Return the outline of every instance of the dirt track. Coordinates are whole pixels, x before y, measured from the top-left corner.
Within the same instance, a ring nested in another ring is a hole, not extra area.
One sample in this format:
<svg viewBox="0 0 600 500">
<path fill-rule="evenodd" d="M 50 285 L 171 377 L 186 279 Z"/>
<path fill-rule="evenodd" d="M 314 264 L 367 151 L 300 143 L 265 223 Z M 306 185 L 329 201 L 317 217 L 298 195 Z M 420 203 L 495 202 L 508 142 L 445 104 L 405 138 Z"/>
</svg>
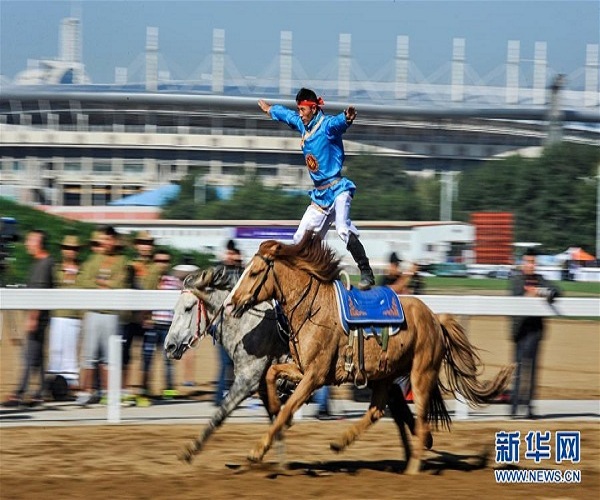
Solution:
<svg viewBox="0 0 600 500">
<path fill-rule="evenodd" d="M 8 499 L 113 499 L 117 498 L 164 499 L 186 498 L 203 499 L 275 498 L 298 499 L 327 498 L 354 499 L 379 498 L 523 498 L 527 495 L 537 498 L 598 498 L 600 482 L 600 431 L 597 423 L 561 422 L 456 423 L 451 434 L 444 431 L 435 433 L 434 451 L 427 452 L 424 472 L 417 477 L 403 475 L 404 457 L 398 443 L 396 427 L 389 421 L 381 422 L 345 453 L 336 455 L 329 451 L 328 443 L 349 424 L 343 421 L 330 422 L 302 422 L 293 426 L 287 433 L 287 470 L 278 469 L 274 450 L 268 454 L 264 465 L 247 469 L 245 456 L 251 445 L 265 430 L 265 424 L 230 424 L 221 429 L 191 466 L 177 461 L 175 454 L 183 444 L 199 430 L 197 426 L 166 426 L 42 428 L 17 428 L 1 430 L 2 450 L 1 484 L 0 497 Z M 556 465 L 553 459 L 536 466 L 532 460 L 521 458 L 521 468 L 578 469 L 582 471 L 582 484 L 534 485 L 497 485 L 494 478 L 494 432 L 517 429 L 524 435 L 528 430 L 581 430 L 582 459 L 580 464 Z M 488 463 L 482 458 L 485 449 L 489 450 Z"/>
<path fill-rule="evenodd" d="M 400 474 L 405 464 L 394 425 L 387 420 L 378 424 L 343 455 L 333 455 L 327 444 L 349 425 L 347 421 L 325 422 L 302 421 L 287 432 L 287 470 L 281 472 L 276 465 L 277 455 L 272 450 L 261 467 L 246 469 L 245 455 L 265 430 L 265 424 L 226 423 L 191 466 L 178 462 L 174 455 L 201 427 L 187 425 L 93 426 L 0 428 L 0 499 L 80 499 L 271 498 L 301 499 L 324 498 L 356 499 L 369 498 L 481 498 L 488 495 L 497 498 L 598 498 L 600 491 L 600 428 L 597 422 L 553 421 L 457 422 L 450 433 L 443 431 L 434 433 L 434 451 L 427 452 L 424 473 L 417 478 Z M 523 459 L 519 465 L 525 468 L 576 469 L 582 470 L 582 483 L 577 485 L 496 485 L 494 477 L 494 444 L 496 431 L 518 429 L 524 434 L 530 430 L 581 430 L 581 464 L 556 465 L 553 459 L 538 465 Z M 538 396 L 547 399 L 600 399 L 599 323 L 595 322 L 553 320 L 543 345 Z M 512 359 L 507 323 L 503 318 L 473 319 L 468 326 L 471 342 L 484 349 L 482 355 L 490 374 Z M 18 367 L 18 352 L 5 335 L 0 346 L 1 372 L 0 388 L 3 395 L 14 388 Z M 198 381 L 210 388 L 215 375 L 215 352 L 208 343 L 197 352 Z M 486 466 L 481 454 L 486 448 L 491 454 Z M 155 385 L 160 384 L 162 366 L 155 375 Z"/>
</svg>

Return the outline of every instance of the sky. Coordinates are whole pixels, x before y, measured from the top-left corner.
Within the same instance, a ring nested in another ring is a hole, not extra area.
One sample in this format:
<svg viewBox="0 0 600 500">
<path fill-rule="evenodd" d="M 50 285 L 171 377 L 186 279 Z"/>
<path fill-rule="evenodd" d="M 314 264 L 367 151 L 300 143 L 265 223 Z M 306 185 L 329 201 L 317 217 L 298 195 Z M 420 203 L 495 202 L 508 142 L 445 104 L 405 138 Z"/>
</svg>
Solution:
<svg viewBox="0 0 600 500">
<path fill-rule="evenodd" d="M 452 40 L 456 37 L 466 38 L 466 62 L 480 76 L 490 75 L 505 64 L 508 40 L 520 40 L 523 72 L 532 71 L 535 41 L 547 41 L 547 56 L 550 72 L 572 74 L 585 66 L 586 44 L 598 44 L 600 36 L 600 0 L 594 0 L 483 0 L 405 1 L 401 0 L 323 1 L 259 1 L 101 0 L 61 1 L 0 0 L 0 74 L 9 80 L 26 68 L 27 60 L 58 57 L 59 26 L 61 19 L 74 14 L 82 19 L 83 61 L 93 83 L 113 83 L 116 66 L 128 68 L 129 74 L 143 74 L 143 56 L 147 26 L 159 27 L 160 70 L 168 69 L 174 79 L 187 79 L 199 71 L 209 71 L 213 28 L 225 29 L 225 53 L 242 75 L 263 76 L 273 69 L 279 53 L 280 31 L 293 31 L 293 53 L 295 59 L 311 79 L 323 74 L 337 61 L 339 34 L 352 34 L 351 49 L 353 61 L 367 77 L 377 79 L 385 67 L 393 68 L 397 35 L 409 35 L 411 61 L 425 77 L 433 79 L 452 60 Z"/>
</svg>

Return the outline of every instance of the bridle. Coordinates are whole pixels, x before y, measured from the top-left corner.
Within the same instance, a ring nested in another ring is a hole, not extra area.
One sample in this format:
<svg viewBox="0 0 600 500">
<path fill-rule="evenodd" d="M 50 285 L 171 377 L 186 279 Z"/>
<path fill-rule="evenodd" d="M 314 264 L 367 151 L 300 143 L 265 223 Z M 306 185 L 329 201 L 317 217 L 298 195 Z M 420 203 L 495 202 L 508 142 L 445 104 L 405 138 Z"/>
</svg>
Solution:
<svg viewBox="0 0 600 500">
<path fill-rule="evenodd" d="M 274 268 L 274 264 L 275 260 L 272 258 L 264 256 L 256 252 L 255 256 L 260 257 L 267 265 L 267 267 L 258 286 L 255 289 L 251 298 L 247 304 L 250 307 L 254 306 L 258 301 L 258 297 L 262 288 L 266 282 L 270 271 L 272 271 L 276 288 L 279 296 L 281 299 L 279 304 L 285 304 L 285 296 L 283 295 L 283 291 L 276 273 Z"/>
<path fill-rule="evenodd" d="M 208 335 L 213 333 L 216 327 L 215 322 L 219 317 L 222 318 L 225 306 L 221 305 L 212 318 L 209 318 L 205 301 L 197 294 L 191 290 L 185 289 L 180 293 L 191 293 L 196 299 L 196 306 L 198 307 L 198 311 L 195 331 L 190 341 L 182 344 L 184 348 L 182 354 L 188 349 L 197 349 L 200 343 L 200 341 Z M 204 320 L 205 328 L 202 330 L 202 320 Z"/>
<path fill-rule="evenodd" d="M 286 302 L 285 296 L 274 267 L 275 259 L 257 253 L 254 255 L 261 258 L 267 265 L 266 269 L 259 284 L 254 291 L 251 298 L 246 304 L 248 309 L 257 303 L 259 294 L 267 279 L 270 271 L 272 271 L 277 293 L 280 298 L 280 304 L 284 305 Z M 299 364 L 299 368 L 303 371 L 303 369 L 297 345 L 298 340 L 297 335 L 293 330 L 291 324 L 292 316 L 298 307 L 308 295 L 312 288 L 314 278 L 311 274 L 310 284 L 305 289 L 296 303 L 291 309 L 290 317 L 288 319 L 290 327 L 289 338 L 296 352 Z M 310 312 L 297 330 L 299 333 L 306 321 L 310 319 Z M 311 310 L 317 295 L 316 292 L 313 296 L 313 300 L 309 308 Z M 317 286 L 317 291 L 320 286 L 319 282 Z"/>
</svg>

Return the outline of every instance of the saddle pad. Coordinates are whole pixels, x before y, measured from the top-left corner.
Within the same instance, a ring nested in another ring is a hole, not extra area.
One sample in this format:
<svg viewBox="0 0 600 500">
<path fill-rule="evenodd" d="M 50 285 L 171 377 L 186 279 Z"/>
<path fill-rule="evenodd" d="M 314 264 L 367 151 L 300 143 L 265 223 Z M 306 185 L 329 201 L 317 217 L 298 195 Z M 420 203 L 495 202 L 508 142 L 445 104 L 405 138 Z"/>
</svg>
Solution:
<svg viewBox="0 0 600 500">
<path fill-rule="evenodd" d="M 352 286 L 348 291 L 340 280 L 334 282 L 340 317 L 345 331 L 361 327 L 401 326 L 405 321 L 404 313 L 399 298 L 391 288 L 385 286 L 372 288 L 366 291 L 361 291 Z"/>
</svg>

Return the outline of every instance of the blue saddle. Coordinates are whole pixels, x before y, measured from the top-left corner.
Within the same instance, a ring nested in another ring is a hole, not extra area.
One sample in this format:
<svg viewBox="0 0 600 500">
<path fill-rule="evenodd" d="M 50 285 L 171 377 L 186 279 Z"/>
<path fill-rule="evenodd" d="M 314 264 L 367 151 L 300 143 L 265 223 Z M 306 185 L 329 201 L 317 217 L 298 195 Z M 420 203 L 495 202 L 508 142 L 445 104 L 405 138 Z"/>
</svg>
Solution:
<svg viewBox="0 0 600 500">
<path fill-rule="evenodd" d="M 387 286 L 375 287 L 364 292 L 352 287 L 348 291 L 340 280 L 334 282 L 341 322 L 346 332 L 350 329 L 360 328 L 374 330 L 376 334 L 382 327 L 391 326 L 396 332 L 405 321 L 404 313 L 399 298 L 393 290 Z"/>
</svg>

